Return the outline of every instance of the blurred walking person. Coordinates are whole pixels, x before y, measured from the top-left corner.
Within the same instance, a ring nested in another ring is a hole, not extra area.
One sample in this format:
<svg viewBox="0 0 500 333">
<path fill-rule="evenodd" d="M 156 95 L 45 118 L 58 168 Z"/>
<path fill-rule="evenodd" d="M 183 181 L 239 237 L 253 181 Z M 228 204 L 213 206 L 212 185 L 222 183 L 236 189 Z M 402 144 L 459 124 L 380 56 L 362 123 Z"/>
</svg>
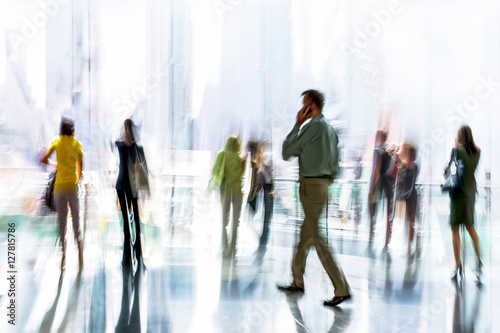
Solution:
<svg viewBox="0 0 500 333">
<path fill-rule="evenodd" d="M 465 226 L 473 242 L 477 258 L 477 279 L 481 280 L 482 269 L 483 265 L 481 259 L 479 241 L 478 236 L 474 227 L 474 214 L 475 200 L 477 189 L 475 173 L 479 160 L 481 151 L 476 145 L 474 141 L 470 126 L 462 126 L 458 131 L 455 141 L 455 146 L 452 150 L 448 168 L 450 168 L 455 155 L 458 161 L 462 161 L 463 165 L 463 184 L 462 188 L 456 188 L 449 193 L 450 197 L 450 223 L 452 231 L 453 248 L 455 261 L 455 269 L 451 278 L 457 278 L 458 275 L 462 276 L 463 272 L 460 254 L 460 237 L 459 230 L 460 226 Z"/>
<path fill-rule="evenodd" d="M 387 250 L 392 234 L 393 209 L 394 183 L 395 175 L 391 174 L 393 168 L 390 167 L 391 163 L 391 157 L 388 152 L 387 138 L 388 134 L 385 130 L 378 129 L 376 133 L 375 142 L 375 146 L 373 154 L 373 165 L 371 178 L 370 182 L 368 199 L 369 205 L 370 222 L 369 243 L 369 249 L 373 250 L 374 225 L 376 220 L 377 208 L 383 193 L 386 199 L 387 205 L 387 217 L 386 238 L 384 248 L 384 250 Z"/>
<path fill-rule="evenodd" d="M 402 146 L 401 151 L 398 156 L 399 159 L 397 175 L 396 199 L 399 201 L 404 201 L 406 204 L 406 219 L 409 228 L 408 239 L 407 254 L 411 255 L 411 248 L 413 243 L 415 222 L 416 214 L 417 210 L 418 196 L 416 188 L 416 181 L 419 172 L 417 164 L 415 163 L 417 154 L 415 147 L 410 142 L 404 142 Z"/>
<path fill-rule="evenodd" d="M 220 198 L 222 210 L 222 248 L 224 257 L 234 257 L 236 250 L 237 233 L 242 205 L 243 196 L 242 189 L 242 181 L 246 168 L 246 155 L 244 158 L 240 155 L 242 148 L 240 139 L 232 135 L 227 138 L 224 150 L 220 151 L 217 155 L 212 171 L 211 187 L 214 188 L 220 187 Z M 227 227 L 229 223 L 231 207 L 233 212 L 231 238 L 229 242 L 228 239 Z"/>
<path fill-rule="evenodd" d="M 135 252 L 135 256 L 137 260 L 142 260 L 142 252 L 140 219 L 138 201 L 140 185 L 135 172 L 135 165 L 139 162 L 147 171 L 147 165 L 143 147 L 137 144 L 138 138 L 138 131 L 136 126 L 131 119 L 126 119 L 124 122 L 121 139 L 115 142 L 119 155 L 119 172 L 115 187 L 116 189 L 122 215 L 123 221 L 124 242 L 123 251 L 122 265 L 130 265 L 133 258 L 133 252 Z M 133 210 L 133 220 L 135 228 L 135 242 L 132 244 L 130 228 L 130 214 Z"/>
<path fill-rule="evenodd" d="M 269 238 L 269 232 L 271 220 L 273 212 L 274 200 L 275 188 L 274 190 L 273 172 L 272 168 L 269 163 L 265 157 L 265 152 L 267 148 L 267 141 L 262 141 L 259 146 L 260 152 L 260 164 L 259 168 L 257 172 L 257 181 L 260 185 L 263 190 L 264 214 L 263 228 L 261 236 L 259 242 L 259 253 L 264 254 Z"/>
<path fill-rule="evenodd" d="M 330 300 L 323 302 L 327 306 L 336 306 L 346 300 L 350 299 L 349 287 L 342 270 L 335 261 L 323 236 L 320 232 L 318 222 L 327 203 L 329 186 L 337 175 L 338 169 L 338 137 L 334 129 L 326 120 L 322 112 L 325 97 L 317 90 L 307 90 L 302 93 L 303 99 L 303 106 L 297 114 L 295 126 L 286 138 L 283 144 L 282 153 L 283 159 L 286 160 L 295 155 L 299 158 L 299 193 L 305 216 L 300 233 L 300 239 L 295 251 L 292 261 L 293 283 L 288 286 L 277 286 L 280 290 L 292 292 L 304 292 L 304 284 L 303 277 L 305 270 L 307 256 L 311 246 L 315 246 L 317 254 L 333 285 L 335 296 Z M 309 123 L 301 127 L 307 119 L 311 119 Z"/>
<path fill-rule="evenodd" d="M 247 145 L 247 149 L 250 154 L 251 158 L 251 177 L 250 190 L 248 196 L 247 202 L 251 209 L 250 210 L 252 217 L 254 216 L 257 210 L 257 198 L 262 189 L 262 184 L 258 180 L 257 174 L 259 169 L 261 165 L 261 151 L 259 142 L 254 140 L 250 140 Z"/>
<path fill-rule="evenodd" d="M 82 268 L 83 264 L 83 244 L 79 220 L 79 209 L 78 186 L 80 180 L 82 176 L 83 158 L 83 149 L 82 145 L 74 136 L 75 127 L 74 120 L 67 116 L 63 116 L 60 125 L 60 135 L 52 141 L 50 146 L 41 158 L 40 162 L 49 165 L 49 158 L 55 150 L 57 158 L 57 163 L 50 162 L 55 165 L 57 170 L 54 188 L 54 203 L 58 218 L 59 235 L 62 246 L 62 252 L 61 269 L 65 269 L 66 249 L 66 230 L 68 210 L 68 203 L 71 211 L 73 230 L 74 236 L 78 246 L 79 267 Z"/>
</svg>

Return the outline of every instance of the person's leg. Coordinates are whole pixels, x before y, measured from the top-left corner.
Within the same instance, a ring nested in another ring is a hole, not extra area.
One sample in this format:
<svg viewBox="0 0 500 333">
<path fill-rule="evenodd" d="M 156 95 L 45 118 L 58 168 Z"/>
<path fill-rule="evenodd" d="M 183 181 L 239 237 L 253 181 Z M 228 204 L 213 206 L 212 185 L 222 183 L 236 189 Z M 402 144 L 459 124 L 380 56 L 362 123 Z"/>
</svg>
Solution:
<svg viewBox="0 0 500 333">
<path fill-rule="evenodd" d="M 306 262 L 307 258 L 310 248 L 313 244 L 313 241 L 311 229 L 309 226 L 309 222 L 306 217 L 300 229 L 300 238 L 294 253 L 292 261 L 292 266 L 293 284 L 298 287 L 304 288 L 304 284 L 303 277 L 305 270 Z"/>
<path fill-rule="evenodd" d="M 318 222 L 320 218 L 328 198 L 329 179 L 305 179 L 301 184 L 300 198 L 303 206 L 306 218 L 318 256 L 334 287 L 335 291 L 335 296 L 345 296 L 349 294 L 349 287 L 342 270 L 336 263 L 324 238 L 320 235 Z"/>
<path fill-rule="evenodd" d="M 417 202 L 417 195 L 415 190 L 411 195 L 406 201 L 406 215 L 408 223 L 409 234 L 408 235 L 408 246 L 407 250 L 408 254 L 410 254 L 414 236 L 414 226 L 416 214 Z"/>
<path fill-rule="evenodd" d="M 232 189 L 231 199 L 233 209 L 232 230 L 232 234 L 229 249 L 231 254 L 235 254 L 236 252 L 237 235 L 238 233 L 239 221 L 241 212 L 243 195 L 240 189 Z"/>
<path fill-rule="evenodd" d="M 263 229 L 262 234 L 260 238 L 260 246 L 266 247 L 269 237 L 269 228 L 272 215 L 273 211 L 273 197 L 271 193 L 272 185 L 266 184 L 264 187 L 264 215 Z"/>
<path fill-rule="evenodd" d="M 460 251 L 460 241 L 459 226 L 452 226 L 452 239 L 454 256 L 456 265 L 456 269 L 461 269 L 462 265 L 461 266 Z"/>
<path fill-rule="evenodd" d="M 358 185 L 354 185 L 353 188 L 353 199 L 352 197 L 354 212 L 354 220 L 355 234 L 358 234 L 359 226 L 361 218 L 361 211 L 362 207 L 361 206 L 361 199 L 359 187 Z"/>
<path fill-rule="evenodd" d="M 479 241 L 477 233 L 473 225 L 466 225 L 466 228 L 473 242 L 474 247 L 478 261 L 478 266 L 481 267 L 482 265 L 482 263 L 480 251 Z"/>
<path fill-rule="evenodd" d="M 117 189 L 117 193 L 118 197 L 123 220 L 124 245 L 123 246 L 123 256 L 122 263 L 129 263 L 132 258 L 131 247 L 130 242 L 131 244 L 131 238 L 129 226 L 129 215 L 126 195 L 124 190 Z"/>
<path fill-rule="evenodd" d="M 59 235 L 62 247 L 61 269 L 64 269 L 65 265 L 66 253 L 66 228 L 68 208 L 67 205 L 67 197 L 65 193 L 54 194 L 54 203 L 58 218 Z"/>
<path fill-rule="evenodd" d="M 222 233 L 221 237 L 222 249 L 225 255 L 229 253 L 228 246 L 228 242 L 227 227 L 229 222 L 229 218 L 231 198 L 231 193 L 226 188 L 224 183 L 221 186 L 220 196 L 222 213 Z"/>
<path fill-rule="evenodd" d="M 370 249 L 373 245 L 374 231 L 374 226 L 376 218 L 377 207 L 377 203 L 369 203 L 369 210 L 370 220 L 369 239 L 369 243 Z"/>
<path fill-rule="evenodd" d="M 68 200 L 71 211 L 72 219 L 72 223 L 74 235 L 75 240 L 77 241 L 79 254 L 79 262 L 80 268 L 83 264 L 83 245 L 80 225 L 79 220 L 79 203 L 78 192 L 69 192 L 68 195 Z"/>
<path fill-rule="evenodd" d="M 376 222 L 377 211 L 381 196 L 380 179 L 379 182 L 376 186 L 375 193 L 373 196 L 369 196 L 368 199 L 368 207 L 370 219 L 369 244 L 369 248 L 372 249 L 373 245 L 374 231 L 374 226 Z M 370 187 L 372 186 L 370 183 Z"/>
<path fill-rule="evenodd" d="M 387 220 L 386 235 L 386 239 L 384 247 L 387 248 L 391 240 L 392 234 L 392 226 L 394 214 L 394 195 L 394 191 L 392 187 L 392 185 L 387 182 L 384 187 L 384 191 L 386 199 L 387 205 Z"/>
<path fill-rule="evenodd" d="M 132 205 L 134 213 L 134 221 L 136 232 L 136 238 L 134 246 L 136 254 L 136 258 L 139 259 L 142 257 L 142 248 L 141 237 L 140 216 L 138 202 L 138 198 L 132 198 Z"/>
</svg>

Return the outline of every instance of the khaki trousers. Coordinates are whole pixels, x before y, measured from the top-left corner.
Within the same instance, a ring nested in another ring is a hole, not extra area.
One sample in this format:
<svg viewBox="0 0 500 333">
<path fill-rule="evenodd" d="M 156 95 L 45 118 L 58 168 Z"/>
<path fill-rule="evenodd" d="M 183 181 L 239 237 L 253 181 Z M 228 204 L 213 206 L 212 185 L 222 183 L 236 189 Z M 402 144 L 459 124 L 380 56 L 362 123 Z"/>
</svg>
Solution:
<svg viewBox="0 0 500 333">
<path fill-rule="evenodd" d="M 77 192 L 67 191 L 69 192 L 58 193 L 54 194 L 54 199 L 55 207 L 58 217 L 59 231 L 59 235 L 61 243 L 65 242 L 66 236 L 66 231 L 68 208 L 68 203 L 71 210 L 73 229 L 75 239 L 78 242 L 82 240 L 81 236 L 79 220 L 79 201 Z"/>
<path fill-rule="evenodd" d="M 221 189 L 220 197 L 222 208 L 222 249 L 225 255 L 234 255 L 236 250 L 237 232 L 242 206 L 243 193 L 242 192 L 241 187 L 236 188 L 228 185 L 223 182 Z M 230 217 L 231 205 L 233 214 L 230 241 L 228 241 L 228 237 L 227 228 L 229 223 Z"/>
<path fill-rule="evenodd" d="M 300 182 L 300 188 L 299 193 L 305 216 L 305 217 L 300 233 L 300 240 L 295 251 L 292 266 L 292 272 L 295 285 L 300 287 L 304 287 L 303 275 L 305 270 L 306 260 L 311 246 L 315 246 L 317 254 L 326 272 L 333 284 L 335 291 L 335 296 L 344 296 L 349 294 L 349 287 L 342 270 L 336 263 L 333 256 L 328 247 L 324 238 L 320 234 L 318 222 L 328 199 L 328 190 L 331 180 L 318 178 L 306 178 Z"/>
</svg>

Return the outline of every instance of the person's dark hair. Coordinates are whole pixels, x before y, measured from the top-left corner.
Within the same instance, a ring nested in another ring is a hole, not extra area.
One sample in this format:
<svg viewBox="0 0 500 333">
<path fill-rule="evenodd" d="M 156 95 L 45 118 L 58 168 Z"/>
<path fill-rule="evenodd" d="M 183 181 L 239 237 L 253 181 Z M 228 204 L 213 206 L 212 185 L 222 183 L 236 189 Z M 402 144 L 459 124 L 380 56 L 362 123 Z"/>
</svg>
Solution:
<svg viewBox="0 0 500 333">
<path fill-rule="evenodd" d="M 259 148 L 259 144 L 257 141 L 253 140 L 249 140 L 247 146 L 248 151 L 252 154 L 251 155 L 252 159 L 255 158 L 258 152 Z"/>
<path fill-rule="evenodd" d="M 300 95 L 303 96 L 304 96 L 308 98 L 315 104 L 319 107 L 320 111 L 322 111 L 324 103 L 324 97 L 322 93 L 316 90 L 306 90 Z"/>
<path fill-rule="evenodd" d="M 471 129 L 468 125 L 465 125 L 460 128 L 458 132 L 457 137 L 458 144 L 462 145 L 466 151 L 469 155 L 475 155 L 479 152 L 479 148 L 476 145 L 474 141 Z"/>
<path fill-rule="evenodd" d="M 126 135 L 131 142 L 135 142 L 135 125 L 131 119 L 129 118 L 124 121 L 124 128 L 125 130 L 124 135 Z"/>
<path fill-rule="evenodd" d="M 382 129 L 378 129 L 376 133 L 375 139 L 377 143 L 377 141 L 382 141 L 380 142 L 385 143 L 387 140 L 388 136 L 388 132 L 386 130 Z"/>
<path fill-rule="evenodd" d="M 71 117 L 67 116 L 63 116 L 61 119 L 60 128 L 60 135 L 67 135 L 71 136 L 74 134 L 75 126 L 74 121 Z"/>
</svg>

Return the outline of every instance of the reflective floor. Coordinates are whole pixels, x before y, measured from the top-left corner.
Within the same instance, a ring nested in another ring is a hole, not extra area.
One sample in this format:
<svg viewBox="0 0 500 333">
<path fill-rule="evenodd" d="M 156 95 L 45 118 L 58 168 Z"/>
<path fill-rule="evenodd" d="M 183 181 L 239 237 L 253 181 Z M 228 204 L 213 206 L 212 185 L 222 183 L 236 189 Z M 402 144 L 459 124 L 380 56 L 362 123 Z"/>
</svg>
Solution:
<svg viewBox="0 0 500 333">
<path fill-rule="evenodd" d="M 0 332 L 499 332 L 500 317 L 495 314 L 500 305 L 500 266 L 498 252 L 500 231 L 494 217 L 479 213 L 477 226 L 486 267 L 481 284 L 475 277 L 475 261 L 469 237 L 464 247 L 466 273 L 463 279 L 453 282 L 450 277 L 453 266 L 453 257 L 444 201 L 435 200 L 428 207 L 425 227 L 421 231 L 420 247 L 407 257 L 404 220 L 400 216 L 395 219 L 393 239 L 388 252 L 382 251 L 384 224 L 378 222 L 374 252 L 367 250 L 367 217 L 363 216 L 357 233 L 351 220 L 344 223 L 335 218 L 329 219 L 328 239 L 352 289 L 352 300 L 336 308 L 323 307 L 323 300 L 333 297 L 333 288 L 314 251 L 310 251 L 306 269 L 304 294 L 287 294 L 276 290 L 276 284 L 291 282 L 290 263 L 294 245 L 297 239 L 298 224 L 285 222 L 277 215 L 273 221 L 270 240 L 265 252 L 255 252 L 262 222 L 243 216 L 239 231 L 238 251 L 234 258 L 223 259 L 220 252 L 220 229 L 217 204 L 187 224 L 155 223 L 146 220 L 143 226 L 144 260 L 131 269 L 121 267 L 122 236 L 118 212 L 113 212 L 105 219 L 89 212 L 85 219 L 85 266 L 79 271 L 76 244 L 69 238 L 67 264 L 63 275 L 60 269 L 61 254 L 54 237 L 55 218 L 49 215 L 35 221 L 31 217 L 20 214 L 2 215 L 2 223 L 15 221 L 17 238 L 16 326 L 8 325 L 6 316 L 8 280 L 0 279 L 2 319 L 0 325 Z M 6 233 L 2 232 L 0 259 L 2 271 L 6 274 L 7 252 Z"/>
</svg>

